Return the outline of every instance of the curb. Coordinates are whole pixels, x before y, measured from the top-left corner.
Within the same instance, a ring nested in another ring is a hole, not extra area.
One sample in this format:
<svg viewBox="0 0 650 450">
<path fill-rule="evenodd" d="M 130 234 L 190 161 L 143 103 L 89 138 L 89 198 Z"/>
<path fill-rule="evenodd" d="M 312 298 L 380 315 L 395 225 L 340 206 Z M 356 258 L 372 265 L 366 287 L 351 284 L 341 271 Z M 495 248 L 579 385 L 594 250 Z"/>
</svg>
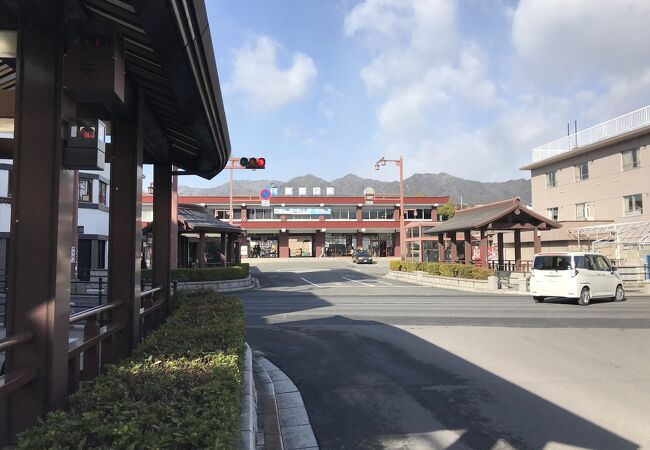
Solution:
<svg viewBox="0 0 650 450">
<path fill-rule="evenodd" d="M 301 395 L 298 389 L 288 376 L 259 352 L 254 352 L 254 372 L 260 388 L 264 430 L 263 445 L 266 450 L 318 450 L 318 445 Z"/>
<path fill-rule="evenodd" d="M 423 277 L 418 277 L 415 275 L 410 276 L 398 275 L 390 272 L 383 277 L 391 279 L 422 286 L 427 286 L 435 288 L 451 290 L 455 290 L 479 294 L 485 294 L 525 296 L 530 295 L 528 292 L 524 292 L 502 289 L 480 289 L 469 287 L 454 285 L 438 284 Z"/>
<path fill-rule="evenodd" d="M 257 399 L 257 392 L 253 377 L 253 373 L 252 354 L 249 346 L 246 342 L 244 361 L 243 380 L 243 389 L 240 418 L 240 443 L 239 448 L 243 450 L 256 450 L 257 421 L 257 415 L 256 411 Z"/>
</svg>

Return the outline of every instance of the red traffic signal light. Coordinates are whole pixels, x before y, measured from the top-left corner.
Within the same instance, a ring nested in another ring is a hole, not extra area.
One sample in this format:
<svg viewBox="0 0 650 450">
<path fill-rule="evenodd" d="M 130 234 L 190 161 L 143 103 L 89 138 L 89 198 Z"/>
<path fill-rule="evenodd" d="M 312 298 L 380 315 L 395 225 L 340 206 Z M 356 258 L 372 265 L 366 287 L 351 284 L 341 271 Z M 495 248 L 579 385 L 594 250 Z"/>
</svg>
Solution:
<svg viewBox="0 0 650 450">
<path fill-rule="evenodd" d="M 265 169 L 265 162 L 266 164 L 265 158 L 257 158 L 253 157 L 249 158 L 243 157 L 240 160 L 240 166 L 241 166 L 247 169 Z"/>
</svg>

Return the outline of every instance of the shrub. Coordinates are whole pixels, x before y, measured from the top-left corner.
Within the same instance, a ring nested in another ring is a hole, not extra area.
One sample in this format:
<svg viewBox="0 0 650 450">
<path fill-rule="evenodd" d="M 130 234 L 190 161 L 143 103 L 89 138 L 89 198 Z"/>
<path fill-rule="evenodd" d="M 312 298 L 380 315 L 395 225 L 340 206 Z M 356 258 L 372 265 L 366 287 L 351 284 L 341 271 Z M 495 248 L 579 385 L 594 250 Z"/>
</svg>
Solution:
<svg viewBox="0 0 650 450">
<path fill-rule="evenodd" d="M 178 307 L 166 323 L 146 337 L 130 358 L 115 365 L 107 366 L 106 372 L 84 387 L 83 391 L 70 396 L 68 410 L 52 412 L 41 423 L 18 436 L 18 449 L 110 448 L 196 448 L 229 449 L 238 447 L 244 332 L 243 308 L 238 300 L 209 292 L 196 292 L 182 295 Z"/>
<path fill-rule="evenodd" d="M 205 281 L 221 281 L 247 278 L 249 274 L 249 263 L 239 263 L 231 266 L 208 268 L 180 268 L 171 270 L 171 280 L 182 282 Z M 141 277 L 149 284 L 152 278 L 152 269 L 141 270 Z"/>
<path fill-rule="evenodd" d="M 477 267 L 472 265 L 439 263 L 422 263 L 406 261 L 391 261 L 390 270 L 410 272 L 419 271 L 423 271 L 431 275 L 458 278 L 485 280 L 490 276 L 494 275 L 494 271 L 485 268 Z"/>
</svg>

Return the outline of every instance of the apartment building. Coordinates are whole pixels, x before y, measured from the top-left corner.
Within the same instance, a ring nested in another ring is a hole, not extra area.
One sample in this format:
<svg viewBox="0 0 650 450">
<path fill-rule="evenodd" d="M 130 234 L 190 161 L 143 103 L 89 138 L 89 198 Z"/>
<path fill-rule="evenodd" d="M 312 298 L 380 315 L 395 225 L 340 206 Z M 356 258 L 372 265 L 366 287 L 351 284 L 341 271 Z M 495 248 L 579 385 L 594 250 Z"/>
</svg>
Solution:
<svg viewBox="0 0 650 450">
<path fill-rule="evenodd" d="M 586 242 L 592 247 L 608 248 L 617 259 L 644 259 L 650 248 L 650 142 L 650 106 L 649 106 L 533 149 L 533 161 L 521 170 L 531 170 L 532 206 L 535 211 L 564 224 L 562 231 L 557 231 L 556 241 L 566 240 L 566 245 L 575 248 Z"/>
</svg>

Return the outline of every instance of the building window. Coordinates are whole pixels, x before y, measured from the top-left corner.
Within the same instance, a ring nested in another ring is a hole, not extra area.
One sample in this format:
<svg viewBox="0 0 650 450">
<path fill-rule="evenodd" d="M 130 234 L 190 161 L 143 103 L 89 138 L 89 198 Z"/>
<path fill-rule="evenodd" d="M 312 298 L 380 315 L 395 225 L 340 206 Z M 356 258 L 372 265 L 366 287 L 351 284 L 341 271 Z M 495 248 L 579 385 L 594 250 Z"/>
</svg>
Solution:
<svg viewBox="0 0 650 450">
<path fill-rule="evenodd" d="M 643 214 L 642 195 L 640 194 L 633 194 L 635 195 L 624 196 L 624 212 L 625 216 L 632 216 L 639 215 Z"/>
<path fill-rule="evenodd" d="M 588 162 L 586 161 L 584 162 L 580 163 L 575 166 L 576 171 L 575 169 L 576 180 L 579 181 L 585 180 L 589 179 L 589 171 Z"/>
<path fill-rule="evenodd" d="M 393 208 L 364 208 L 362 212 L 362 218 L 368 220 L 393 220 L 393 212 L 394 212 Z"/>
<path fill-rule="evenodd" d="M 547 188 L 554 187 L 556 186 L 556 175 L 557 171 L 551 171 L 546 173 L 546 184 Z"/>
<path fill-rule="evenodd" d="M 271 220 L 275 219 L 273 209 L 267 208 L 256 208 L 247 210 L 247 220 Z"/>
<path fill-rule="evenodd" d="M 336 220 L 356 220 L 356 208 L 332 208 L 330 218 Z"/>
<path fill-rule="evenodd" d="M 10 198 L 12 197 L 12 172 L 13 172 L 10 168 L 8 171 L 7 194 L 7 197 Z"/>
<path fill-rule="evenodd" d="M 554 207 L 552 208 L 548 208 L 547 211 L 547 215 L 546 213 L 547 218 L 551 219 L 552 220 L 557 221 L 559 216 L 559 209 L 558 207 Z"/>
<path fill-rule="evenodd" d="M 422 208 L 418 208 L 416 209 L 406 209 L 404 212 L 404 218 L 408 220 L 428 220 L 432 219 L 432 209 Z"/>
<path fill-rule="evenodd" d="M 589 202 L 583 203 L 576 204 L 576 220 L 594 220 L 593 211 L 593 204 Z"/>
<path fill-rule="evenodd" d="M 291 187 L 285 187 L 284 192 L 285 190 L 285 196 L 292 196 L 293 194 L 293 188 Z"/>
<path fill-rule="evenodd" d="M 107 193 L 108 187 L 107 183 L 105 183 L 101 181 L 99 181 L 99 204 L 105 206 L 107 206 Z"/>
<path fill-rule="evenodd" d="M 639 151 L 638 147 L 633 149 L 626 150 L 622 152 L 622 165 L 624 171 L 629 170 L 636 168 L 640 166 Z"/>
<path fill-rule="evenodd" d="M 81 202 L 88 202 L 86 203 L 92 202 L 92 179 L 80 178 L 79 181 L 79 195 L 78 200 Z"/>
</svg>

